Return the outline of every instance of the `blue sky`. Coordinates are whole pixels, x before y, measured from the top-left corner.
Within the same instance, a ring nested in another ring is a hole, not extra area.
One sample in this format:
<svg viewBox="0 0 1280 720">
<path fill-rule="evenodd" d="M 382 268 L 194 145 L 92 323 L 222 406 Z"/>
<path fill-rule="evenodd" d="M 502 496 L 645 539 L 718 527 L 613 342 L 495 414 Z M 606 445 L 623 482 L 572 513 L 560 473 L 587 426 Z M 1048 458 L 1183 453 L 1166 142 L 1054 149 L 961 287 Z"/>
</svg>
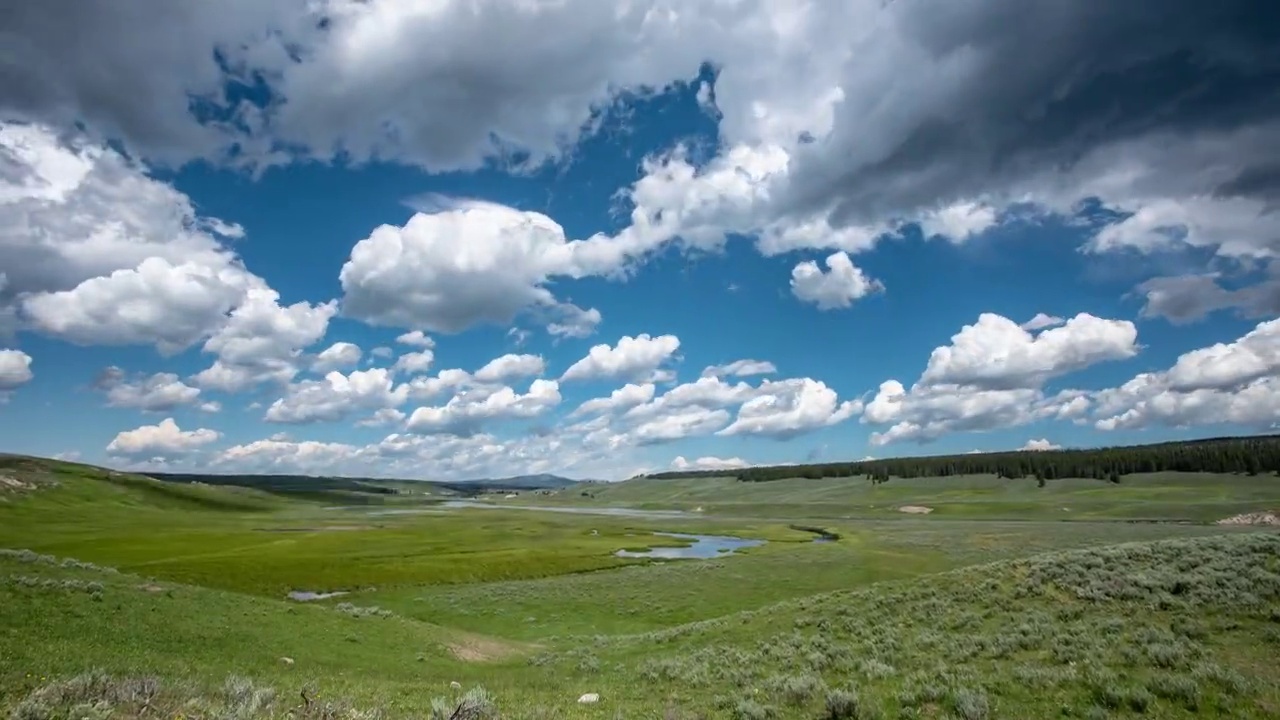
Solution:
<svg viewBox="0 0 1280 720">
<path fill-rule="evenodd" d="M 1004 0 L 958 2 L 948 25 L 910 3 L 629 3 L 682 12 L 611 15 L 612 3 L 416 4 L 398 0 L 234 3 L 216 14 L 194 0 L 150 34 L 137 29 L 136 8 L 82 8 L 59 22 L 118 28 L 85 47 L 50 37 L 14 70 L 26 83 L 0 98 L 0 449 L 140 469 L 331 473 L 452 479 L 539 472 L 617 479 L 640 471 L 1060 446 L 1094 446 L 1276 430 L 1280 410 L 1280 213 L 1275 212 L 1276 114 L 1265 86 L 1269 41 L 1254 20 L 1201 13 L 1146 44 L 1118 45 L 1098 25 L 1138 37 L 1168 14 L 1155 2 L 1098 24 L 1105 2 L 1054 15 L 1038 6 L 1008 23 Z M 16 19 L 34 40 L 49 24 L 34 5 Z M 1211 30 L 1236 40 L 1234 53 L 1218 55 Z M 1201 54 L 1201 68 L 1180 63 L 1186 51 Z M 1017 58 L 1018 77 L 995 77 Z"/>
</svg>

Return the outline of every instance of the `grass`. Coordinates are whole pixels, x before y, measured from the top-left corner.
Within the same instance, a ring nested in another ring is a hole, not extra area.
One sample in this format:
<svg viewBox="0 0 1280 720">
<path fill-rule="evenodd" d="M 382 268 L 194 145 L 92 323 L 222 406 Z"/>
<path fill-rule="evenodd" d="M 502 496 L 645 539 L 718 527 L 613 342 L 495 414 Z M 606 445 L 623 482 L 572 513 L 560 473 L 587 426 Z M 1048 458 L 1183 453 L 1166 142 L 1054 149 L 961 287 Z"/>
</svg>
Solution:
<svg viewBox="0 0 1280 720">
<path fill-rule="evenodd" d="M 903 505 L 921 505 L 933 508 L 932 516 L 974 519 L 1032 520 L 1158 520 L 1208 522 L 1251 510 L 1280 499 L 1280 476 L 1215 475 L 1202 473 L 1153 473 L 1126 475 L 1119 485 L 1091 479 L 1052 479 L 1041 489 L 1033 478 L 1010 480 L 989 475 L 936 478 L 898 478 L 875 486 L 864 478 L 799 479 L 757 483 L 736 481 L 733 477 L 705 478 L 644 479 L 592 487 L 587 498 L 575 489 L 532 500 L 546 504 L 605 505 L 692 510 L 701 506 L 706 513 L 763 517 L 834 518 L 894 516 Z"/>
<path fill-rule="evenodd" d="M 1280 535 L 1251 528 L 1167 522 L 1277 507 L 1276 478 L 1149 476 L 1116 486 L 1094 481 L 1051 481 L 1046 494 L 1029 481 L 952 478 L 869 487 L 858 481 L 782 481 L 751 487 L 718 480 L 645 480 L 518 502 L 680 508 L 704 512 L 666 519 L 477 509 L 445 510 L 427 503 L 397 505 L 420 513 L 377 515 L 380 508 L 331 510 L 324 499 L 265 493 L 246 488 L 167 484 L 81 465 L 0 459 L 0 472 L 31 486 L 0 499 L 0 564 L 0 708 L 18 720 L 103 720 L 107 717 L 300 718 L 450 717 L 573 718 L 623 717 L 710 718 L 1268 717 L 1280 711 Z M 681 543 L 653 531 L 735 535 L 769 540 L 733 556 L 704 561 L 654 562 L 616 558 L 617 548 Z M 298 603 L 282 598 L 289 589 L 352 591 L 324 602 Z M 823 529 L 841 537 L 823 544 L 793 525 Z M 898 503 L 935 507 L 928 517 L 899 514 Z M 1070 523 L 1053 514 L 1058 502 L 1074 509 Z M 600 692 L 599 704 L 578 705 L 579 694 Z M 1024 517 L 1003 517 L 1022 505 Z M 1141 517 L 1163 522 L 1116 522 Z"/>
</svg>

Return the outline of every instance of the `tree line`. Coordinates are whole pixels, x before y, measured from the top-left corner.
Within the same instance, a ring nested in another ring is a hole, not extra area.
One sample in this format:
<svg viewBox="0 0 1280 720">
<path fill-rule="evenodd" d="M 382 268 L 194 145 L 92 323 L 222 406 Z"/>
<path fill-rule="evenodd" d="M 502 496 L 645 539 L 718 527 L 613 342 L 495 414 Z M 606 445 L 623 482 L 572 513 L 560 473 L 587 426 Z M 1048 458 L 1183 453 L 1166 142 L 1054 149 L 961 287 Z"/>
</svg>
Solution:
<svg viewBox="0 0 1280 720">
<path fill-rule="evenodd" d="M 675 471 L 650 474 L 651 478 L 708 477 L 735 476 L 743 482 L 761 482 L 787 479 L 865 476 L 874 483 L 885 482 L 892 477 L 906 478 L 990 474 L 1008 478 L 1035 477 L 1040 483 L 1057 478 L 1090 478 L 1118 482 L 1127 474 L 1171 471 L 1243 474 L 1280 473 L 1280 435 L 1214 438 L 1133 446 L 1037 451 L 1017 451 L 937 456 L 892 458 L 849 462 L 751 467 L 738 470 Z"/>
</svg>

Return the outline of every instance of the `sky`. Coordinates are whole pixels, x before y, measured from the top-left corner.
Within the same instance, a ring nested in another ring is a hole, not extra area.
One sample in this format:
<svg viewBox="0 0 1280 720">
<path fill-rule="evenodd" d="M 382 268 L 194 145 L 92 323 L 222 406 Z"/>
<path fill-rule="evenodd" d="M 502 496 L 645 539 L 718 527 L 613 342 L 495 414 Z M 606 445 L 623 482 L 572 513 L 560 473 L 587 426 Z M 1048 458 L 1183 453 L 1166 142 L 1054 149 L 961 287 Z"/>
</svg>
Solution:
<svg viewBox="0 0 1280 720">
<path fill-rule="evenodd" d="M 1116 445 L 1278 430 L 1280 420 L 1280 5 L 1247 0 L 895 0 L 136 0 L 125 3 L 22 3 L 6 15 L 0 64 L 0 449 L 146 471 L 331 474 L 452 480 L 546 472 L 612 481 L 644 472 L 999 450 Z"/>
</svg>

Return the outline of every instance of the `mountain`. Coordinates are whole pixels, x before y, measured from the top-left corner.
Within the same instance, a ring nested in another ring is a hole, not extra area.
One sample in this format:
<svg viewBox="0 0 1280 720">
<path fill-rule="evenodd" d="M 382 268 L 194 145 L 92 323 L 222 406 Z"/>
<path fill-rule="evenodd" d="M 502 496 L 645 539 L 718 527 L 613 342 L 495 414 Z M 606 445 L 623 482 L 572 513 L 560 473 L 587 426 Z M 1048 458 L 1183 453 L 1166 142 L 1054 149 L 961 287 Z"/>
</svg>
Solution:
<svg viewBox="0 0 1280 720">
<path fill-rule="evenodd" d="M 450 483 L 449 485 L 457 485 L 478 486 L 496 489 L 557 489 L 571 486 L 580 482 L 566 477 L 546 473 L 523 475 L 501 478 L 489 478 L 464 481 L 457 483 Z"/>
<path fill-rule="evenodd" d="M 146 475 L 157 480 L 180 483 L 202 483 L 208 485 L 229 485 L 255 488 L 286 495 L 318 495 L 344 493 L 337 499 L 344 499 L 349 494 L 369 496 L 388 496 L 416 488 L 428 486 L 437 490 L 467 496 L 493 491 L 509 490 L 514 491 L 563 488 L 576 484 L 575 480 L 547 473 L 499 478 L 488 478 L 449 482 L 439 481 L 362 478 L 334 476 L 201 474 L 195 473 L 165 473 L 153 472 Z"/>
</svg>

